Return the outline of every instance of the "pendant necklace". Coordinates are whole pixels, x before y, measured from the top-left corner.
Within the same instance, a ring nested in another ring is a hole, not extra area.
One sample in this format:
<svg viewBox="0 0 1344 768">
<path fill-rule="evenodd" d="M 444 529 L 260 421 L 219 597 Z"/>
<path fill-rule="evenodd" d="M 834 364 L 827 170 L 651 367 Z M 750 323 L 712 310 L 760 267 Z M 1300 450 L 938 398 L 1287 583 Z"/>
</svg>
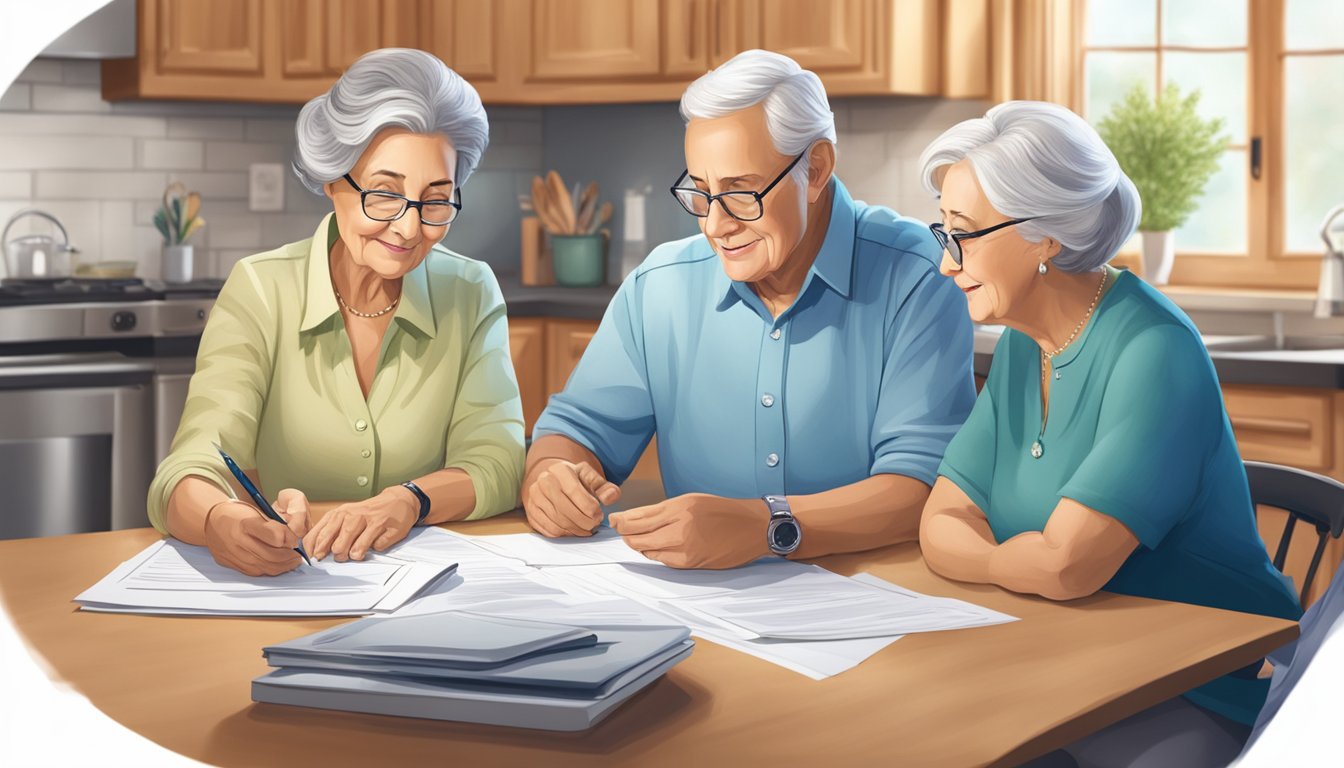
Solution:
<svg viewBox="0 0 1344 768">
<path fill-rule="evenodd" d="M 1083 327 L 1092 315 L 1102 294 L 1108 278 L 1109 272 L 1103 268 L 1102 278 L 1095 295 L 1084 316 L 1075 327 L 1063 345 L 1051 352 L 1041 349 L 1041 390 L 1043 395 L 1046 387 L 1049 371 L 1047 367 L 1053 359 L 1067 349 L 1075 340 Z M 1043 439 L 1048 411 L 1048 403 L 1043 396 L 1042 401 L 1043 414 L 1040 428 L 1037 438 L 1031 445 L 1030 454 L 1033 459 L 1039 459 L 1043 456 L 1044 450 Z"/>
</svg>

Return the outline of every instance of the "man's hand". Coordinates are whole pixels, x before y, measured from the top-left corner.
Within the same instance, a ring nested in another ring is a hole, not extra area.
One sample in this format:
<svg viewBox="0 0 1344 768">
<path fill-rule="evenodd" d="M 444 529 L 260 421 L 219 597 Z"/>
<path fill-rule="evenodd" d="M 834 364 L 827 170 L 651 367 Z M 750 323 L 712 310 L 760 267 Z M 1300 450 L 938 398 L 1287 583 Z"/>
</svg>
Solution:
<svg viewBox="0 0 1344 768">
<path fill-rule="evenodd" d="M 320 560 L 330 553 L 339 562 L 350 560 L 363 560 L 370 548 L 380 553 L 406 537 L 418 518 L 420 507 L 418 498 L 409 490 L 397 484 L 388 488 L 373 498 L 344 504 L 329 511 L 304 537 L 305 548 L 313 560 Z"/>
<path fill-rule="evenodd" d="M 631 547 L 651 559 L 676 568 L 726 569 L 746 564 L 771 553 L 765 540 L 770 515 L 764 503 L 756 499 L 731 499 L 704 494 L 684 494 L 654 505 L 639 507 L 610 515 L 609 522 Z"/>
<path fill-rule="evenodd" d="M 549 462 L 536 472 L 536 478 L 525 490 L 523 502 L 528 522 L 541 535 L 553 538 L 568 536 L 589 537 L 602 521 L 601 505 L 610 505 L 619 500 L 621 493 L 619 487 L 610 482 L 597 470 L 587 463 L 574 463 L 558 459 Z"/>
</svg>

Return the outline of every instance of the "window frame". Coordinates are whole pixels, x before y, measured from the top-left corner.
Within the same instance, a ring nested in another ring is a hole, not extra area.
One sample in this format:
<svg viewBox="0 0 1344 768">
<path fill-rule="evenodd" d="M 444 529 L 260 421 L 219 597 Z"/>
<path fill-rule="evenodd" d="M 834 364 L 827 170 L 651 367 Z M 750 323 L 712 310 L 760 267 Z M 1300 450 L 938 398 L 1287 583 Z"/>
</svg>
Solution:
<svg viewBox="0 0 1344 768">
<path fill-rule="evenodd" d="M 1177 237 L 1177 256 L 1169 282 L 1173 286 L 1291 289 L 1316 289 L 1319 273 L 1321 252 L 1289 252 L 1285 246 L 1285 138 L 1287 131 L 1284 121 L 1285 65 L 1286 55 L 1336 55 L 1344 52 L 1337 49 L 1287 53 L 1285 40 L 1286 0 L 1247 0 L 1247 144 L 1228 147 L 1246 149 L 1247 209 L 1247 253 L 1236 254 L 1182 251 Z M 1090 51 L 1119 51 L 1152 52 L 1158 56 L 1157 73 L 1159 89 L 1163 72 L 1162 50 L 1216 52 L 1220 49 L 1161 45 L 1162 0 L 1156 0 L 1157 34 L 1153 46 L 1087 46 L 1088 0 L 1072 0 L 1074 27 L 1072 109 L 1080 115 L 1085 113 L 1086 57 Z M 1261 144 L 1260 178 L 1252 178 L 1249 167 L 1251 142 L 1259 137 Z M 1135 252 L 1122 253 L 1120 261 L 1137 261 Z"/>
</svg>

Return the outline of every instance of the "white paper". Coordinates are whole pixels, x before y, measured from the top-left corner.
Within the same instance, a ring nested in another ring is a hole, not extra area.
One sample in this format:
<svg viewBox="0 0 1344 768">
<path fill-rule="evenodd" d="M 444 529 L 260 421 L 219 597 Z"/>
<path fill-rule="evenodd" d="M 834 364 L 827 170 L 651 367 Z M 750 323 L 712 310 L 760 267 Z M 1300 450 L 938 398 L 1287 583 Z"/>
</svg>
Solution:
<svg viewBox="0 0 1344 768">
<path fill-rule="evenodd" d="M 259 616 L 360 615 L 394 610 L 437 579 L 452 566 L 440 563 L 416 562 L 376 554 L 363 561 L 338 562 L 327 560 L 301 566 L 297 571 L 273 577 L 249 577 L 216 564 L 207 549 L 170 539 L 154 543 L 74 599 L 85 609 L 114 612 L 184 615 L 255 615 Z"/>
<path fill-rule="evenodd" d="M 474 536 L 453 532 L 446 532 L 501 556 L 520 561 L 533 567 L 584 566 L 600 564 L 629 563 L 666 567 L 645 557 L 638 551 L 630 548 L 616 531 L 603 525 L 590 537 L 572 537 L 550 539 L 534 533 Z"/>
</svg>

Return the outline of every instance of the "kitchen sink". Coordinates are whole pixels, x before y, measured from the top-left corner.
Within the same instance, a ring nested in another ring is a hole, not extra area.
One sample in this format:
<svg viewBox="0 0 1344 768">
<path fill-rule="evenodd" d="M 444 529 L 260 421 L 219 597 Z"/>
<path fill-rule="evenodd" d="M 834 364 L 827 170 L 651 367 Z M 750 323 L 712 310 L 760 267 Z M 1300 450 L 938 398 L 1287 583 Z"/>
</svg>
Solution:
<svg viewBox="0 0 1344 768">
<path fill-rule="evenodd" d="M 1277 339 L 1269 335 L 1257 335 L 1253 336 L 1205 336 L 1204 341 L 1207 349 L 1211 352 L 1233 352 L 1294 351 L 1344 350 L 1344 336 L 1335 335 L 1315 336 L 1288 336 Z"/>
</svg>

